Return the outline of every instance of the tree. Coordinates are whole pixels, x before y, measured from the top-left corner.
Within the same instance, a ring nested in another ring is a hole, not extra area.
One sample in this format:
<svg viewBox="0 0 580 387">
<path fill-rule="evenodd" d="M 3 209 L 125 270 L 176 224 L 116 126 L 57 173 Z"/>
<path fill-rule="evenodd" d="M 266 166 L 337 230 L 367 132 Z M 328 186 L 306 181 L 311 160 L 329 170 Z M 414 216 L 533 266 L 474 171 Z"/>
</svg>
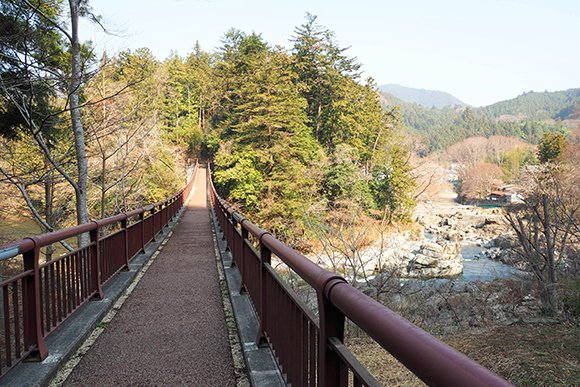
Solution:
<svg viewBox="0 0 580 387">
<path fill-rule="evenodd" d="M 93 16 L 86 1 L 78 0 L 69 0 L 69 32 L 63 20 L 66 13 L 61 3 L 31 2 L 27 0 L 11 0 L 2 6 L 2 19 L 9 21 L 9 28 L 2 31 L 6 38 L 2 40 L 3 50 L 7 59 L 2 69 L 1 86 L 4 100 L 3 119 L 8 118 L 12 134 L 17 130 L 24 130 L 24 135 L 32 137 L 50 164 L 71 186 L 75 192 L 76 215 L 78 224 L 88 223 L 87 192 L 88 170 L 83 129 L 80 112 L 81 102 L 80 96 L 84 70 L 86 71 L 87 60 L 90 56 L 85 46 L 79 44 L 78 25 L 80 16 L 90 16 L 94 21 L 99 19 Z M 56 118 L 68 111 L 74 140 L 76 167 L 76 174 L 71 174 L 62 164 L 60 159 L 54 155 L 50 145 Z M 88 236 L 84 235 L 79 242 L 84 245 L 88 240 Z M 62 103 L 60 107 L 53 102 L 56 97 Z M 58 98 L 62 95 L 66 96 L 63 100 Z"/>
<path fill-rule="evenodd" d="M 534 165 L 537 163 L 536 156 L 536 152 L 533 146 L 525 144 L 524 145 L 518 146 L 505 152 L 504 156 L 504 160 L 501 166 L 503 173 L 503 180 L 507 183 L 513 183 L 519 174 L 522 167 L 529 165 Z"/>
<path fill-rule="evenodd" d="M 356 80 L 359 76 L 360 64 L 356 64 L 356 58 L 349 58 L 343 54 L 348 49 L 338 47 L 334 33 L 316 22 L 317 17 L 307 12 L 305 24 L 295 29 L 295 35 L 292 40 L 294 44 L 292 55 L 294 71 L 298 74 L 297 82 L 304 86 L 301 93 L 307 102 L 307 115 L 309 119 L 309 125 L 315 138 L 327 149 L 331 149 L 340 141 L 336 141 L 335 136 L 341 133 L 339 120 L 342 112 L 343 103 L 348 97 L 348 80 Z"/>
<path fill-rule="evenodd" d="M 497 164 L 483 163 L 479 163 L 466 170 L 464 179 L 462 184 L 461 191 L 462 195 L 469 198 L 482 199 L 484 198 L 493 191 L 499 188 L 503 183 L 501 179 L 503 174 L 501 169 Z"/>
<path fill-rule="evenodd" d="M 376 203 L 379 208 L 383 209 L 383 223 L 387 219 L 391 222 L 395 220 L 409 221 L 411 212 L 415 205 L 413 196 L 415 188 L 415 182 L 412 178 L 412 167 L 409 162 L 409 151 L 396 144 L 391 144 L 389 155 L 390 159 L 388 163 L 376 165 L 373 170 L 373 178 L 369 183 Z"/>
<path fill-rule="evenodd" d="M 450 147 L 446 152 L 450 161 L 461 165 L 465 170 L 470 168 L 481 162 L 485 159 L 487 152 L 487 139 L 483 137 L 470 137 Z"/>
<path fill-rule="evenodd" d="M 351 200 L 366 208 L 370 208 L 374 207 L 373 199 L 368 184 L 367 180 L 360 171 L 360 167 L 357 165 L 358 155 L 357 149 L 346 144 L 338 144 L 330 158 L 330 164 L 325 168 L 324 179 L 322 185 L 323 189 L 323 193 L 329 203 L 336 204 L 342 201 L 347 201 Z"/>
<path fill-rule="evenodd" d="M 99 73 L 85 86 L 85 94 L 90 102 L 83 113 L 87 136 L 87 154 L 89 158 L 89 209 L 101 218 L 140 207 L 144 201 L 154 202 L 164 198 L 178 189 L 182 180 L 178 174 L 171 156 L 167 158 L 165 154 L 174 150 L 170 146 L 165 153 L 160 145 L 160 128 L 157 124 L 158 111 L 165 79 L 159 76 L 160 66 L 148 49 L 139 49 L 134 52 L 126 50 L 113 58 L 103 57 Z M 169 184 L 165 183 L 165 179 L 174 181 Z M 160 168 L 152 166 L 158 163 Z"/>
<path fill-rule="evenodd" d="M 505 217 L 516 234 L 521 247 L 520 254 L 529 265 L 535 277 L 541 288 L 542 301 L 545 307 L 555 314 L 559 313 L 556 266 L 566 246 L 569 230 L 563 231 L 556 227 L 557 219 L 553 207 L 547 196 L 543 195 L 541 201 L 530 200 L 523 206 L 511 207 Z"/>
<path fill-rule="evenodd" d="M 489 162 L 497 164 L 501 168 L 505 162 L 507 153 L 512 149 L 524 145 L 524 142 L 514 137 L 510 137 L 500 136 L 495 135 L 489 137 L 487 142 L 489 157 Z"/>
<path fill-rule="evenodd" d="M 247 35 L 233 29 L 226 34 L 220 62 L 217 67 L 218 83 L 221 87 L 220 109 L 211 120 L 218 130 L 216 143 L 221 142 L 221 146 L 213 147 L 215 153 L 215 174 L 216 188 L 237 200 L 247 214 L 281 237 L 291 238 L 300 232 L 300 220 L 302 204 L 316 193 L 315 164 L 321 157 L 318 146 L 305 123 L 306 119 L 304 114 L 305 100 L 299 95 L 295 80 L 296 76 L 291 69 L 292 62 L 284 50 L 277 48 L 273 49 L 257 34 Z"/>
<path fill-rule="evenodd" d="M 506 214 L 506 218 L 517 236 L 520 245 L 519 254 L 528 265 L 539 285 L 544 306 L 548 311 L 557 314 L 561 311 L 562 291 L 562 280 L 568 278 L 577 281 L 580 267 L 580 208 L 580 196 L 579 165 L 572 157 L 555 166 L 544 165 L 540 168 L 529 169 L 522 178 L 527 184 L 524 194 L 526 199 L 523 204 L 510 206 Z M 579 299 L 576 294 L 575 299 Z"/>
<path fill-rule="evenodd" d="M 539 161 L 543 163 L 547 163 L 555 160 L 562 152 L 566 144 L 566 138 L 562 133 L 558 133 L 546 132 L 543 136 L 538 145 L 538 157 Z"/>
</svg>

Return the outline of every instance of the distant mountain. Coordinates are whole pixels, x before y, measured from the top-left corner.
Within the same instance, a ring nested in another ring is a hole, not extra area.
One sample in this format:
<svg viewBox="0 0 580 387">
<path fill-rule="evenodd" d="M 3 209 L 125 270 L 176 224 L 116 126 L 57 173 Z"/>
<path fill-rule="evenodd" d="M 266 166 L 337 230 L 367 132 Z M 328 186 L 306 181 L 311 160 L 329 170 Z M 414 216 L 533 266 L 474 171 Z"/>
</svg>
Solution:
<svg viewBox="0 0 580 387">
<path fill-rule="evenodd" d="M 449 105 L 468 106 L 468 105 L 450 94 L 445 92 L 433 90 L 419 89 L 406 87 L 395 84 L 389 84 L 385 85 L 379 86 L 379 90 L 383 92 L 392 94 L 393 96 L 406 102 L 417 103 L 425 107 L 430 108 L 434 106 L 438 108 L 442 108 Z"/>
</svg>

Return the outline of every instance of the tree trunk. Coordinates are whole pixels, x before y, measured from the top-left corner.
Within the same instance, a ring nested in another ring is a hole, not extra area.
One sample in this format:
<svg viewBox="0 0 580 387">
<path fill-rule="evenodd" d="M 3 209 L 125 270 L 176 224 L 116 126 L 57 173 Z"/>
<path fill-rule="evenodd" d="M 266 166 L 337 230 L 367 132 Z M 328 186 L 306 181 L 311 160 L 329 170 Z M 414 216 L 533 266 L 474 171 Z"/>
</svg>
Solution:
<svg viewBox="0 0 580 387">
<path fill-rule="evenodd" d="M 80 0 L 69 0 L 71 15 L 71 52 L 72 56 L 71 71 L 71 78 L 69 88 L 69 93 L 71 122 L 74 135 L 78 177 L 78 184 L 75 189 L 76 199 L 77 223 L 80 224 L 88 223 L 87 192 L 88 167 L 85 149 L 84 132 L 80 116 L 79 101 L 79 97 L 81 82 L 81 54 L 78 34 L 78 30 L 80 9 Z M 79 239 L 79 244 L 82 246 L 88 244 L 88 234 L 83 234 Z"/>
<path fill-rule="evenodd" d="M 546 284 L 545 288 L 547 304 L 554 314 L 558 314 L 558 307 L 557 286 L 555 266 L 555 247 L 551 227 L 549 204 L 547 195 L 543 195 L 544 217 L 544 227 L 546 240 L 547 250 Z"/>
<path fill-rule="evenodd" d="M 315 137 L 317 140 L 321 140 L 319 138 L 319 133 L 321 122 L 321 114 L 322 104 L 323 103 L 319 102 L 317 114 L 316 128 L 315 133 Z"/>
</svg>

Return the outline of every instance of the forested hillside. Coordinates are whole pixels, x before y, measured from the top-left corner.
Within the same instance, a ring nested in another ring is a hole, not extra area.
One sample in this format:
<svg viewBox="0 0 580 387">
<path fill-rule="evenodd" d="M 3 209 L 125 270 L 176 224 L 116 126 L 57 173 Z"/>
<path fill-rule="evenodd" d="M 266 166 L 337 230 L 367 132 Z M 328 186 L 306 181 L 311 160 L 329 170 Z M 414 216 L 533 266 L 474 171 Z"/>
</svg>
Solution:
<svg viewBox="0 0 580 387">
<path fill-rule="evenodd" d="M 406 131 L 419 138 L 429 152 L 444 149 L 466 138 L 475 136 L 488 137 L 495 135 L 510 136 L 520 138 L 532 144 L 537 144 L 544 133 L 549 131 L 567 133 L 569 128 L 574 128 L 578 123 L 578 107 L 580 103 L 580 89 L 570 89 L 565 91 L 537 93 L 532 92 L 524 94 L 514 99 L 497 103 L 488 107 L 477 108 L 450 106 L 446 106 L 440 109 L 434 108 L 426 108 L 416 103 L 407 103 L 389 94 L 382 94 L 382 104 L 389 108 L 398 107 L 404 120 Z"/>
<path fill-rule="evenodd" d="M 578 114 L 573 111 L 577 109 L 580 102 L 580 88 L 574 88 L 563 91 L 551 92 L 526 92 L 514 99 L 500 102 L 484 107 L 478 108 L 475 110 L 485 115 L 489 119 L 496 119 L 522 121 L 538 120 L 542 121 L 549 120 L 557 120 L 578 119 Z"/>
</svg>

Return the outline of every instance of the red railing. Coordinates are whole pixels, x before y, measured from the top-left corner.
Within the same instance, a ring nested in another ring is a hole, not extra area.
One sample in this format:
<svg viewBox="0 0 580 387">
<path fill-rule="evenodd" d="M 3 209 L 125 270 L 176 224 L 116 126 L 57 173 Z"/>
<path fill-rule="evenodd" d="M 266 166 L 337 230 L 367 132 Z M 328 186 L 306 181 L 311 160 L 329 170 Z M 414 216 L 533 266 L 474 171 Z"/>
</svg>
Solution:
<svg viewBox="0 0 580 387">
<path fill-rule="evenodd" d="M 197 172 L 197 161 L 194 173 L 187 185 L 174 196 L 149 206 L 101 220 L 38 236 L 31 237 L 0 247 L 0 261 L 22 255 L 24 271 L 1 282 L 0 287 L 2 299 L 0 321 L 0 365 L 0 378 L 24 359 L 32 355 L 42 360 L 49 354 L 44 340 L 87 301 L 93 297 L 103 298 L 102 286 L 118 272 L 124 268 L 128 270 L 130 262 L 136 255 L 145 250 L 146 245 L 153 240 L 181 209 L 192 188 Z M 44 263 L 40 263 L 41 248 L 74 237 L 89 233 L 91 243 Z M 118 230 L 107 235 L 101 235 L 110 228 Z"/>
<path fill-rule="evenodd" d="M 260 326 L 257 344 L 268 344 L 273 350 L 282 373 L 288 385 L 331 387 L 349 385 L 349 376 L 354 386 L 376 386 L 380 385 L 343 344 L 345 318 L 350 319 L 424 382 L 434 386 L 512 386 L 507 381 L 437 339 L 348 284 L 341 276 L 323 269 L 250 222 L 229 206 L 217 194 L 210 179 L 212 202 L 221 228 L 231 252 L 234 264 L 239 268 L 242 278 L 242 287 L 248 292 L 259 318 Z M 318 309 L 315 313 L 310 311 L 270 265 L 273 253 L 313 288 L 317 295 Z"/>
</svg>

